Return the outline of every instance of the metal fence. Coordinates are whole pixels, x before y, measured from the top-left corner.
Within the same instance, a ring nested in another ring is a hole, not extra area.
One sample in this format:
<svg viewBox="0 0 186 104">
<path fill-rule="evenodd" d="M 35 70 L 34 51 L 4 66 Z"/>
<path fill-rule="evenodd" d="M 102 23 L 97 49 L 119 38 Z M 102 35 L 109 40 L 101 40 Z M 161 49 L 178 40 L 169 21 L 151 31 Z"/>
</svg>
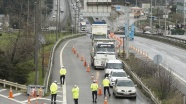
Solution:
<svg viewBox="0 0 186 104">
<path fill-rule="evenodd" d="M 27 86 L 25 85 L 20 84 L 13 82 L 8 81 L 1 79 L 0 78 L 0 83 L 3 84 L 3 87 L 9 86 L 15 88 L 17 90 L 21 89 L 19 90 L 26 92 L 27 88 Z"/>
</svg>

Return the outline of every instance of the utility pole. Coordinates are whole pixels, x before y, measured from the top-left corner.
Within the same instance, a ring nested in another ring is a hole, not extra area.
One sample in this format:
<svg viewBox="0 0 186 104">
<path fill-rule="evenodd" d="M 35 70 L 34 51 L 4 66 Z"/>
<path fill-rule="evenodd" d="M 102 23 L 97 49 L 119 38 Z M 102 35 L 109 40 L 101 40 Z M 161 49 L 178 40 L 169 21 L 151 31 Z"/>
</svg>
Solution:
<svg viewBox="0 0 186 104">
<path fill-rule="evenodd" d="M 125 26 L 125 36 L 126 40 L 124 46 L 125 44 L 125 46 L 126 59 L 129 59 L 129 12 L 130 10 L 129 5 L 130 4 L 126 5 L 126 10 L 127 18 L 127 22 Z"/>
<path fill-rule="evenodd" d="M 41 33 L 41 11 L 40 13 L 41 9 L 40 4 L 41 4 L 41 0 L 35 0 L 35 4 L 36 2 L 35 7 L 35 19 L 36 17 L 35 22 L 35 73 L 36 71 L 35 76 L 35 83 L 37 86 L 38 82 L 39 75 L 38 68 L 38 60 L 39 46 L 39 36 Z"/>
<path fill-rule="evenodd" d="M 164 15 L 165 19 L 165 27 L 164 32 L 165 30 L 164 34 L 165 33 L 164 35 L 166 36 L 167 34 L 166 30 L 167 26 L 166 23 L 167 11 L 167 0 L 165 0 L 165 17 Z"/>
<path fill-rule="evenodd" d="M 152 34 L 152 28 L 153 30 L 152 23 L 152 0 L 151 0 L 150 9 L 150 31 L 151 29 L 150 34 Z"/>
<path fill-rule="evenodd" d="M 57 0 L 57 9 L 56 7 L 57 11 L 56 22 L 56 42 L 58 39 L 58 25 L 59 13 L 59 0 Z"/>
</svg>

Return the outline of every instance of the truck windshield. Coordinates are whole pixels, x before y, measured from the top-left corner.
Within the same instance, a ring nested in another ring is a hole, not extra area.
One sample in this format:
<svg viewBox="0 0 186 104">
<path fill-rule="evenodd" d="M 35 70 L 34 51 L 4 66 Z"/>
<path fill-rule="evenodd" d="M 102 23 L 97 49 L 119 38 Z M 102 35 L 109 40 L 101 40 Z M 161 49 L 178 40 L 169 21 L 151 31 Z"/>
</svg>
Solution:
<svg viewBox="0 0 186 104">
<path fill-rule="evenodd" d="M 96 48 L 97 52 L 115 52 L 115 48 L 113 44 L 98 44 L 98 46 Z"/>
<path fill-rule="evenodd" d="M 93 38 L 96 39 L 101 39 L 99 38 L 103 39 L 101 38 L 106 38 L 106 35 L 93 35 Z"/>
<path fill-rule="evenodd" d="M 124 67 L 123 63 L 107 63 L 106 66 L 106 68 L 113 69 L 124 69 Z"/>
</svg>

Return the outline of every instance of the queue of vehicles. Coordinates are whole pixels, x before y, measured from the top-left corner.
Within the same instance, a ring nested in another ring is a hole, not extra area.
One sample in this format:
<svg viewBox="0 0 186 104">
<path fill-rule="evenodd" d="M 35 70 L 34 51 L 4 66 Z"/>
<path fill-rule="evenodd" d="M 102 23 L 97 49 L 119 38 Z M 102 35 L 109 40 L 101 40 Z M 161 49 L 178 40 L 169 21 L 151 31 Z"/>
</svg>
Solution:
<svg viewBox="0 0 186 104">
<path fill-rule="evenodd" d="M 108 78 L 110 82 L 110 87 L 114 88 L 113 89 L 113 95 L 116 97 L 131 97 L 136 98 L 136 86 L 130 78 L 130 77 L 125 71 L 125 67 L 124 63 L 120 60 L 118 59 L 117 54 L 116 47 L 117 45 L 116 40 L 108 38 L 108 27 L 106 23 L 101 21 L 102 22 L 93 22 L 91 31 L 92 29 L 91 35 L 90 37 L 92 41 L 91 52 L 90 51 L 91 59 L 91 65 L 96 69 L 104 69 L 105 71 L 105 77 L 109 77 Z"/>
</svg>

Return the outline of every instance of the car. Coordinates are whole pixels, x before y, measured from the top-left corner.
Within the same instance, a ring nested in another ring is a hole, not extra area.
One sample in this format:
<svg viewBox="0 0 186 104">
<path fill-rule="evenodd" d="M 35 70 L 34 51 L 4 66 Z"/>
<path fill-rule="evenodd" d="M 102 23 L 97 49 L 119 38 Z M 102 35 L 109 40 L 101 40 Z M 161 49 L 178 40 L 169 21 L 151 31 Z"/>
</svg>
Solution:
<svg viewBox="0 0 186 104">
<path fill-rule="evenodd" d="M 117 80 L 116 78 L 115 85 L 113 87 L 113 95 L 116 97 L 127 97 L 136 98 L 136 86 L 131 79 L 127 78 L 118 78 Z"/>
<path fill-rule="evenodd" d="M 121 60 L 117 59 L 113 59 L 111 60 L 107 60 L 106 59 L 104 68 L 105 72 L 105 77 L 109 77 L 108 76 L 112 70 L 124 70 L 125 68 L 124 64 Z"/>
<path fill-rule="evenodd" d="M 129 78 L 129 74 L 128 76 L 124 70 L 112 70 L 111 73 L 110 73 L 108 78 L 109 78 L 110 83 L 110 87 L 113 87 L 115 84 L 115 80 L 119 78 Z"/>
</svg>

